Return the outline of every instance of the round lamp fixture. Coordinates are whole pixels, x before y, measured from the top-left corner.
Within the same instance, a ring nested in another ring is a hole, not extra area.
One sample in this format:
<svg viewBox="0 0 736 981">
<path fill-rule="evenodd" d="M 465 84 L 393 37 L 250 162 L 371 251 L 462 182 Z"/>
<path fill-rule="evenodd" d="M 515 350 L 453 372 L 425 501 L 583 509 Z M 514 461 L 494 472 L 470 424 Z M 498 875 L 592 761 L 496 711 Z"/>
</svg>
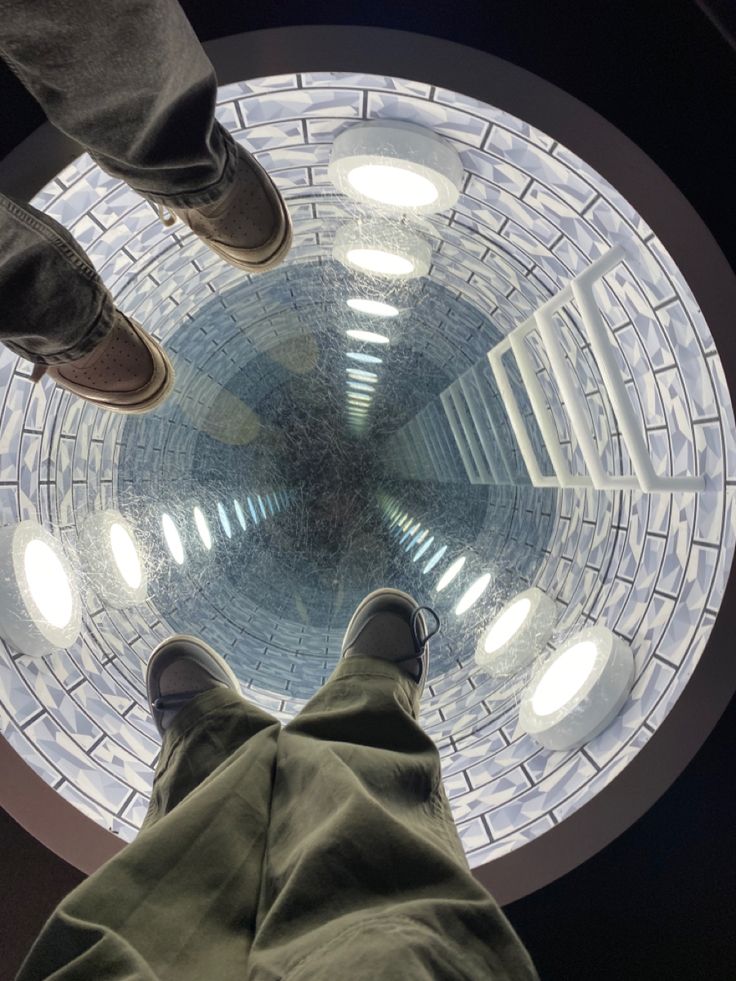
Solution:
<svg viewBox="0 0 736 981">
<path fill-rule="evenodd" d="M 212 547 L 213 541 L 210 529 L 202 510 L 196 505 L 193 510 L 195 525 L 205 549 L 210 550 Z"/>
<path fill-rule="evenodd" d="M 382 358 L 372 355 L 359 352 L 347 352 L 347 357 L 355 361 L 367 364 L 382 364 L 383 360 Z"/>
<path fill-rule="evenodd" d="M 147 595 L 147 580 L 133 528 L 119 512 L 112 510 L 91 513 L 81 524 L 78 541 L 80 557 L 85 571 L 88 575 L 92 586 L 109 607 L 121 609 L 144 602 Z"/>
<path fill-rule="evenodd" d="M 435 587 L 436 592 L 442 592 L 459 574 L 466 561 L 466 556 L 461 556 L 453 562 L 440 578 Z"/>
<path fill-rule="evenodd" d="M 240 525 L 242 530 L 246 530 L 246 521 L 244 513 L 240 504 L 238 500 L 234 499 L 233 503 L 236 516 Z M 279 505 L 279 511 L 281 508 Z"/>
<path fill-rule="evenodd" d="M 28 520 L 12 526 L 0 528 L 0 636 L 20 652 L 31 656 L 40 657 L 73 644 L 79 634 L 81 623 L 81 605 L 71 566 L 59 542 L 36 521 Z"/>
<path fill-rule="evenodd" d="M 172 557 L 177 564 L 183 564 L 185 556 L 183 544 L 177 527 L 169 514 L 163 513 L 161 521 L 162 530 L 166 544 Z"/>
<path fill-rule="evenodd" d="M 399 309 L 393 305 L 385 302 L 367 298 L 351 298 L 346 301 L 348 306 L 354 311 L 372 316 L 388 318 L 397 316 L 399 313 Z"/>
<path fill-rule="evenodd" d="M 473 582 L 460 599 L 455 608 L 455 614 L 459 616 L 463 614 L 475 604 L 480 597 L 487 589 L 491 580 L 491 573 L 485 573 Z"/>
<path fill-rule="evenodd" d="M 635 676 L 635 666 L 631 648 L 605 627 L 597 626 L 580 632 L 560 647 L 550 659 L 536 671 L 522 698 L 519 719 L 521 727 L 544 747 L 553 750 L 565 751 L 580 747 L 604 730 L 616 716 L 629 695 Z"/>
<path fill-rule="evenodd" d="M 432 131 L 412 123 L 386 119 L 376 119 L 350 127 L 335 137 L 327 176 L 341 192 L 356 200 L 380 206 L 393 211 L 426 214 L 442 212 L 453 206 L 458 199 L 463 177 L 463 167 L 459 155 L 449 143 Z"/>
<path fill-rule="evenodd" d="M 353 379 L 365 382 L 376 383 L 378 380 L 378 375 L 373 372 L 365 371 L 358 369 L 347 368 L 346 371 L 349 377 Z"/>
<path fill-rule="evenodd" d="M 402 225 L 380 220 L 369 220 L 364 222 L 348 222 L 340 227 L 335 236 L 333 251 L 334 257 L 346 267 L 366 273 L 393 279 L 409 280 L 425 276 L 429 270 L 431 261 L 431 247 L 425 239 Z"/>
<path fill-rule="evenodd" d="M 387 336 L 374 332 L 351 328 L 346 330 L 346 335 L 352 339 L 357 340 L 363 343 L 385 344 L 389 344 L 390 340 Z"/>
<path fill-rule="evenodd" d="M 516 596 L 506 604 L 482 634 L 476 649 L 476 664 L 492 676 L 503 677 L 512 675 L 530 663 L 544 649 L 552 634 L 556 622 L 557 614 L 555 602 L 538 588 L 532 587 Z"/>
</svg>

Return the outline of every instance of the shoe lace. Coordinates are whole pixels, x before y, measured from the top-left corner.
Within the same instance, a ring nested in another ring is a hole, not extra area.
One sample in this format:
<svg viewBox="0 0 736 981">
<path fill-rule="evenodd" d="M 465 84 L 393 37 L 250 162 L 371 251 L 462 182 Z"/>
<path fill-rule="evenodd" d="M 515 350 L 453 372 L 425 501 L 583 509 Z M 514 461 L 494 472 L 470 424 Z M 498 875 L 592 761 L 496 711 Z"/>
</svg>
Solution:
<svg viewBox="0 0 736 981">
<path fill-rule="evenodd" d="M 159 203 L 153 203 L 153 207 L 157 214 L 159 219 L 165 226 L 170 227 L 176 222 L 176 215 L 169 209 L 166 206 Z"/>
<path fill-rule="evenodd" d="M 197 691 L 185 692 L 164 696 L 157 697 L 152 703 L 154 710 L 162 711 L 182 705 L 199 695 L 203 693 L 201 689 Z"/>
<path fill-rule="evenodd" d="M 414 681 L 421 681 L 424 664 L 422 657 L 425 651 L 428 641 L 439 632 L 441 625 L 440 618 L 434 609 L 428 606 L 419 606 L 413 610 L 410 619 L 410 628 L 415 649 L 414 653 L 401 658 L 395 659 L 395 663 L 419 659 L 418 673 Z M 435 621 L 435 628 L 423 634 L 420 631 L 424 618 L 420 618 L 420 614 L 425 611 L 431 614 Z"/>
</svg>

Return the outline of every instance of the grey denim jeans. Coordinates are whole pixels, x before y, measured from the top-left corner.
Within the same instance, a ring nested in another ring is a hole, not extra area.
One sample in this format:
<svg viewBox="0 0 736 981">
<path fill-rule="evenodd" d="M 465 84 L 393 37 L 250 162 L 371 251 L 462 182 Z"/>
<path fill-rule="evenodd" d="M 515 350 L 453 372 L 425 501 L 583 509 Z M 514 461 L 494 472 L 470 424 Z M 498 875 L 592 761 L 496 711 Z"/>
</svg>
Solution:
<svg viewBox="0 0 736 981">
<path fill-rule="evenodd" d="M 217 82 L 213 68 L 176 0 L 0 0 L 0 56 L 39 102 L 51 123 L 85 147 L 101 169 L 120 179 L 154 203 L 180 207 L 195 207 L 212 202 L 224 194 L 235 176 L 235 141 L 214 117 Z M 112 326 L 115 313 L 114 303 L 83 249 L 62 226 L 26 203 L 0 195 L 0 340 L 18 355 L 38 363 L 51 364 L 78 359 L 92 349 Z"/>
</svg>

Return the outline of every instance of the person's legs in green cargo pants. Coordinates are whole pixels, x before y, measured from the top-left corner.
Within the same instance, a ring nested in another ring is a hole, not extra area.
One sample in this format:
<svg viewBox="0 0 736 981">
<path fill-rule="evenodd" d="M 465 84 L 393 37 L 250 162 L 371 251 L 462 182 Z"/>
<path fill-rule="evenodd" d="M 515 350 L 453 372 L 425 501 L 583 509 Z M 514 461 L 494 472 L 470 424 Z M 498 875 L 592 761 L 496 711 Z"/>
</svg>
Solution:
<svg viewBox="0 0 736 981">
<path fill-rule="evenodd" d="M 438 751 L 417 722 L 417 686 L 397 665 L 372 657 L 354 657 L 339 664 L 328 682 L 286 727 L 230 690 L 219 688 L 199 696 L 180 712 L 165 739 L 148 816 L 139 837 L 63 900 L 36 942 L 19 975 L 19 981 L 42 979 L 232 979 L 310 981 L 396 979 L 415 981 L 537 978 L 530 958 L 496 903 L 469 871 L 441 783 Z"/>
</svg>

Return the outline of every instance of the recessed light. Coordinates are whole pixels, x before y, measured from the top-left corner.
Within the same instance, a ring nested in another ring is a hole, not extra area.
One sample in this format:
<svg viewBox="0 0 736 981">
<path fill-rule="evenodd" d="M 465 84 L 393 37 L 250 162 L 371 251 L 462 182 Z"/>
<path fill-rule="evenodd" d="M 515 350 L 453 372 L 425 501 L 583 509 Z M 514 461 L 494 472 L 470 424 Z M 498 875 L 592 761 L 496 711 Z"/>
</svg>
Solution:
<svg viewBox="0 0 736 981">
<path fill-rule="evenodd" d="M 373 275 L 405 280 L 422 277 L 429 271 L 431 260 L 431 247 L 425 239 L 407 228 L 383 220 L 371 220 L 364 222 L 348 222 L 340 227 L 335 236 L 333 254 L 338 261 L 349 268 Z"/>
<path fill-rule="evenodd" d="M 466 556 L 461 556 L 453 562 L 440 578 L 435 588 L 437 592 L 443 591 L 459 574 L 466 561 Z"/>
<path fill-rule="evenodd" d="M 372 355 L 360 352 L 346 352 L 347 357 L 355 361 L 367 364 L 383 364 L 383 359 L 374 355 Z"/>
<path fill-rule="evenodd" d="M 147 592 L 147 580 L 133 529 L 123 516 L 114 509 L 89 514 L 80 524 L 78 546 L 83 565 L 93 587 L 108 606 L 119 609 L 144 602 Z"/>
<path fill-rule="evenodd" d="M 238 500 L 234 498 L 233 504 L 237 519 L 242 529 L 246 531 L 246 521 L 244 513 L 240 504 Z"/>
<path fill-rule="evenodd" d="M 347 392 L 347 400 L 355 402 L 368 402 L 372 401 L 372 396 L 363 393 L 357 392 Z"/>
<path fill-rule="evenodd" d="M 545 647 L 551 636 L 555 625 L 557 613 L 554 601 L 538 588 L 532 587 L 516 596 L 504 606 L 480 637 L 476 650 L 476 661 L 479 666 L 493 676 L 504 677 L 514 674 L 537 657 Z"/>
<path fill-rule="evenodd" d="M 390 318 L 399 315 L 399 309 L 393 305 L 385 302 L 367 298 L 359 298 L 350 298 L 346 301 L 348 306 L 354 311 L 372 316 Z"/>
<path fill-rule="evenodd" d="M 348 368 L 346 371 L 351 378 L 368 382 L 378 382 L 378 375 L 373 372 L 365 371 L 364 370 Z"/>
<path fill-rule="evenodd" d="M 635 665 L 631 648 L 602 625 L 584 630 L 568 640 L 535 673 L 521 700 L 519 722 L 522 728 L 543 746 L 552 750 L 565 751 L 579 747 L 603 731 L 613 720 L 627 699 L 635 678 Z"/>
<path fill-rule="evenodd" d="M 213 542 L 210 529 L 202 510 L 196 505 L 193 510 L 195 525 L 205 549 L 211 550 Z"/>
<path fill-rule="evenodd" d="M 390 340 L 387 336 L 372 332 L 359 329 L 350 328 L 345 331 L 346 335 L 352 339 L 360 341 L 364 343 L 385 344 L 389 344 Z"/>
<path fill-rule="evenodd" d="M 473 606 L 486 590 L 491 580 L 491 573 L 485 573 L 473 582 L 460 599 L 455 608 L 455 615 L 461 615 Z"/>
<path fill-rule="evenodd" d="M 0 567 L 3 571 L 0 581 L 0 635 L 21 653 L 41 658 L 55 650 L 69 647 L 77 638 L 81 625 L 81 604 L 72 569 L 60 543 L 36 521 L 28 520 L 12 526 L 0 528 Z"/>
<path fill-rule="evenodd" d="M 161 523 L 164 539 L 171 555 L 177 564 L 183 564 L 185 556 L 182 540 L 177 527 L 170 515 L 164 512 L 161 519 Z"/>
<path fill-rule="evenodd" d="M 356 124 L 343 131 L 334 140 L 327 176 L 340 191 L 355 199 L 399 212 L 434 213 L 446 210 L 456 204 L 462 183 L 463 167 L 457 151 L 444 139 L 432 131 L 418 125 L 398 120 L 379 119 Z"/>
<path fill-rule="evenodd" d="M 350 390 L 355 390 L 365 392 L 374 392 L 375 390 L 374 386 L 365 382 L 358 381 L 352 380 L 348 380 L 347 384 Z"/>
</svg>

